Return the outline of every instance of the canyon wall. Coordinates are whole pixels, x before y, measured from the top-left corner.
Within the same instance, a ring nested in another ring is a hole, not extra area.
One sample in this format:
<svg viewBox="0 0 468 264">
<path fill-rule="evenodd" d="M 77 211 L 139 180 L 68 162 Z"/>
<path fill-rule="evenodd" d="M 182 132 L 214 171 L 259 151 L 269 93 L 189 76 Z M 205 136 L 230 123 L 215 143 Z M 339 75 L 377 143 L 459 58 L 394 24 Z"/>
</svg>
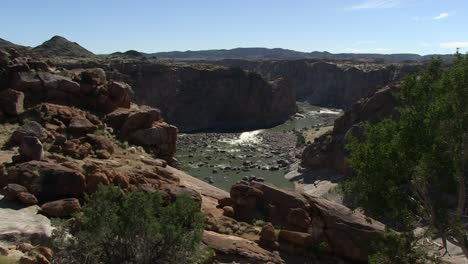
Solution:
<svg viewBox="0 0 468 264">
<path fill-rule="evenodd" d="M 376 123 L 388 117 L 394 117 L 398 115 L 397 106 L 397 101 L 393 94 L 399 90 L 399 85 L 390 85 L 380 89 L 370 96 L 360 100 L 335 121 L 333 130 L 315 139 L 315 141 L 304 149 L 302 156 L 302 161 L 301 165 L 306 168 L 314 170 L 329 169 L 333 170 L 345 175 L 350 175 L 352 172 L 347 162 L 348 152 L 345 148 L 347 141 L 347 136 L 352 135 L 360 139 L 364 138 L 364 123 Z"/>
<path fill-rule="evenodd" d="M 137 103 L 156 107 L 162 110 L 165 119 L 174 124 L 183 132 L 210 131 L 225 131 L 248 130 L 271 127 L 283 123 L 296 111 L 295 94 L 289 81 L 278 76 L 267 81 L 257 73 L 247 72 L 239 68 L 228 68 L 220 66 L 202 64 L 166 63 L 148 60 L 110 60 L 101 62 L 81 64 L 73 63 L 64 63 L 60 64 L 66 68 L 85 67 L 94 67 L 98 66 L 104 68 L 110 77 L 117 80 L 125 81 L 131 84 L 134 90 L 134 96 Z"/>
<path fill-rule="evenodd" d="M 240 67 L 247 70 L 259 73 L 267 79 L 274 79 L 280 76 L 290 80 L 295 89 L 297 99 L 301 101 L 306 101 L 314 105 L 344 109 L 348 109 L 361 98 L 366 97 L 382 87 L 393 82 L 401 79 L 409 74 L 415 73 L 422 69 L 423 65 L 419 63 L 385 63 L 350 61 L 328 61 L 320 60 L 302 59 L 300 60 L 261 60 L 257 61 L 235 60 L 224 60 L 213 63 L 234 67 Z"/>
</svg>

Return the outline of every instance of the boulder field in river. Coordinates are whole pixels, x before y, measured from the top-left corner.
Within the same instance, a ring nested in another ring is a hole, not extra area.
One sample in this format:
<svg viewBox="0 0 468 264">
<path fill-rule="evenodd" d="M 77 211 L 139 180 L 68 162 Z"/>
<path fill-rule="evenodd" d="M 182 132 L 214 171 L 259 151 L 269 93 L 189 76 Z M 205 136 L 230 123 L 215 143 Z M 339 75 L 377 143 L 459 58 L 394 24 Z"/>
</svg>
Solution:
<svg viewBox="0 0 468 264">
<path fill-rule="evenodd" d="M 77 62 L 62 62 L 58 64 L 69 69 L 80 67 L 103 67 L 112 78 L 124 81 L 131 84 L 135 93 L 135 102 L 159 108 L 162 112 L 165 119 L 179 128 L 182 132 L 251 130 L 270 127 L 283 123 L 297 110 L 295 93 L 290 82 L 283 78 L 279 77 L 267 81 L 257 73 L 247 72 L 239 68 L 227 68 L 222 66 L 194 63 L 172 63 L 153 60 L 110 60 L 81 63 Z"/>
<path fill-rule="evenodd" d="M 383 62 L 345 61 L 331 61 L 307 59 L 302 59 L 298 60 L 261 60 L 257 61 L 235 60 L 221 60 L 213 63 L 234 67 L 240 67 L 247 70 L 259 73 L 267 79 L 275 79 L 281 76 L 289 79 L 296 92 L 296 96 L 299 101 L 307 101 L 311 104 L 325 107 L 329 107 L 343 109 L 348 109 L 361 98 L 366 97 L 375 92 L 377 89 L 401 79 L 409 74 L 415 73 L 422 69 L 423 64 L 414 62 L 388 63 Z"/>
</svg>

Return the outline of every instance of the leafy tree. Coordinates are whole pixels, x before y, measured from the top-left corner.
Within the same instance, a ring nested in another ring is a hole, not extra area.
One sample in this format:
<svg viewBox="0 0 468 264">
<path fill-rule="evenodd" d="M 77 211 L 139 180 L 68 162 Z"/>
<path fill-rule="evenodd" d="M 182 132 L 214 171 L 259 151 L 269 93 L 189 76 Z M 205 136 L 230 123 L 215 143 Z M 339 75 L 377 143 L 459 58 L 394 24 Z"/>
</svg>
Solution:
<svg viewBox="0 0 468 264">
<path fill-rule="evenodd" d="M 67 234 L 63 228 L 63 222 L 55 232 L 55 246 L 60 250 L 59 257 L 54 261 L 58 263 L 144 263 L 192 263 L 197 260 L 200 247 L 204 218 L 199 208 L 199 203 L 185 196 L 178 197 L 174 203 L 166 205 L 160 195 L 156 193 L 132 192 L 124 195 L 118 187 L 100 185 L 95 193 L 87 197 L 81 213 L 72 222 L 78 225 L 78 230 L 71 238 L 67 238 Z"/>
<path fill-rule="evenodd" d="M 354 172 L 353 177 L 344 184 L 344 191 L 352 197 L 355 206 L 361 206 L 369 215 L 385 221 L 398 230 L 410 233 L 417 223 L 427 224 L 435 235 L 442 237 L 445 247 L 447 240 L 461 247 L 468 257 L 468 234 L 463 222 L 465 207 L 465 184 L 468 143 L 467 142 L 468 120 L 468 56 L 457 54 L 456 59 L 450 67 L 444 68 L 439 60 L 434 60 L 422 73 L 408 78 L 403 82 L 400 92 L 396 95 L 402 105 L 399 109 L 400 118 L 384 120 L 378 124 L 366 126 L 366 140 L 362 143 L 352 137 L 347 147 L 350 151 L 350 164 Z"/>
</svg>

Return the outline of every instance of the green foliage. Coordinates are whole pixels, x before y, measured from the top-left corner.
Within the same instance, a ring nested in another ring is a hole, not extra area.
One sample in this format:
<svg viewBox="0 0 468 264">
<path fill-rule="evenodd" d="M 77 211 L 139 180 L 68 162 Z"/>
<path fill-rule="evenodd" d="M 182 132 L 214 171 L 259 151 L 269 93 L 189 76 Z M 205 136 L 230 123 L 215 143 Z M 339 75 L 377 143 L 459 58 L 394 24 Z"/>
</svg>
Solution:
<svg viewBox="0 0 468 264">
<path fill-rule="evenodd" d="M 466 239 L 466 231 L 460 232 L 459 224 L 460 218 L 455 215 L 453 202 L 458 193 L 459 181 L 463 174 L 464 161 L 463 152 L 463 138 L 468 129 L 468 56 L 458 55 L 458 58 L 449 69 L 442 68 L 440 61 L 435 60 L 421 74 L 407 78 L 403 83 L 400 92 L 396 95 L 402 106 L 399 110 L 401 116 L 397 119 L 385 120 L 380 123 L 366 127 L 366 142 L 360 142 L 354 138 L 349 138 L 350 142 L 347 146 L 351 153 L 349 161 L 355 175 L 344 184 L 343 191 L 352 197 L 355 206 L 361 206 L 369 215 L 385 221 L 395 228 L 405 231 L 411 231 L 417 221 L 423 221 L 433 227 L 440 236 L 447 237 L 456 233 L 460 241 Z M 407 244 L 397 243 L 400 247 Z"/>
<path fill-rule="evenodd" d="M 156 193 L 134 192 L 124 195 L 118 187 L 108 186 L 99 186 L 97 192 L 87 197 L 86 202 L 76 220 L 79 224 L 79 229 L 72 238 L 67 239 L 66 234 L 60 226 L 65 226 L 59 223 L 57 230 L 54 235 L 57 247 L 63 250 L 57 263 L 193 263 L 198 261 L 204 218 L 199 209 L 199 203 L 185 196 L 178 197 L 174 203 L 166 205 L 160 195 Z"/>
<path fill-rule="evenodd" d="M 305 145 L 306 144 L 306 140 L 304 136 L 303 132 L 295 130 L 293 130 L 294 133 L 296 137 L 296 147 L 300 147 Z"/>
<path fill-rule="evenodd" d="M 384 240 L 375 245 L 374 246 L 376 252 L 369 257 L 369 264 L 391 264 L 396 263 L 401 264 L 424 263 L 437 263 L 437 259 L 427 257 L 425 253 L 422 249 L 418 248 L 414 245 L 414 241 L 416 241 L 412 232 L 405 233 L 399 234 L 388 230 L 385 234 Z"/>
</svg>

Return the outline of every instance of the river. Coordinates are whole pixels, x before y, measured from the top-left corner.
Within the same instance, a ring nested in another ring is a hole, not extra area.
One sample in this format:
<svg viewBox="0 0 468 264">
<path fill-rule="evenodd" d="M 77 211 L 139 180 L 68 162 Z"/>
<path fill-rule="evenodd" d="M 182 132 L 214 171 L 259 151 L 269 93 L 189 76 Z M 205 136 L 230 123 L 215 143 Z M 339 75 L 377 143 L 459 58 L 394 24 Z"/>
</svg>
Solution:
<svg viewBox="0 0 468 264">
<path fill-rule="evenodd" d="M 311 132 L 318 131 L 322 128 L 332 126 L 335 119 L 342 114 L 342 110 L 322 108 L 298 101 L 299 112 L 288 121 L 276 127 L 240 133 L 208 133 L 180 134 L 178 141 L 178 151 L 176 156 L 179 162 L 179 168 L 196 177 L 206 181 L 220 188 L 228 191 L 233 184 L 249 177 L 255 177 L 285 188 L 293 188 L 293 184 L 284 177 L 288 170 L 290 164 L 297 162 L 303 146 L 296 146 L 299 134 L 306 134 Z"/>
</svg>

